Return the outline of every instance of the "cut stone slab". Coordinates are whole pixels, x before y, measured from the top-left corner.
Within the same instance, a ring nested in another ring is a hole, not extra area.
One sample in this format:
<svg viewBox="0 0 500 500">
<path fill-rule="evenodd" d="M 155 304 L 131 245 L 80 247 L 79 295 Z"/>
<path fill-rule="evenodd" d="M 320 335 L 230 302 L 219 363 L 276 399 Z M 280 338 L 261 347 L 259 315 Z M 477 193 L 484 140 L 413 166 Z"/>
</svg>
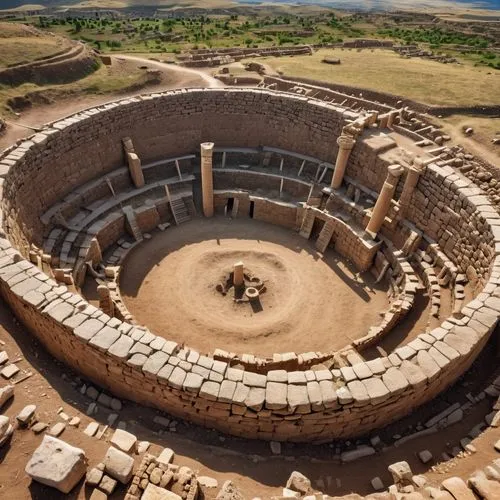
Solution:
<svg viewBox="0 0 500 500">
<path fill-rule="evenodd" d="M 452 477 L 447 479 L 442 482 L 442 487 L 453 495 L 453 497 L 462 500 L 475 500 L 476 498 L 466 484 L 461 478 L 457 477 Z"/>
<path fill-rule="evenodd" d="M 199 484 L 207 488 L 217 488 L 218 486 L 218 481 L 214 478 L 213 478 L 206 476 L 198 476 L 197 479 Z"/>
<path fill-rule="evenodd" d="M 396 484 L 404 482 L 408 482 L 411 483 L 412 478 L 413 474 L 409 465 L 406 461 L 401 461 L 390 465 L 387 470 L 389 471 L 393 477 L 394 483 Z"/>
<path fill-rule="evenodd" d="M 9 379 L 16 375 L 20 370 L 15 364 L 12 364 L 8 365 L 0 371 L 0 376 L 1 374 L 4 378 Z"/>
<path fill-rule="evenodd" d="M 74 447 L 63 441 L 53 437 L 46 435 L 38 448 L 34 452 L 25 469 L 26 473 L 34 480 L 48 486 L 53 487 L 66 494 L 70 492 L 81 479 L 86 472 L 87 464 L 85 453 L 82 449 Z"/>
<path fill-rule="evenodd" d="M 2 365 L 6 363 L 9 359 L 9 357 L 6 351 L 1 351 L 0 354 L 0 365 Z"/>
<path fill-rule="evenodd" d="M 90 437 L 93 437 L 96 433 L 98 431 L 99 425 L 97 422 L 90 422 L 84 431 L 84 433 Z"/>
<path fill-rule="evenodd" d="M 47 429 L 49 425 L 46 423 L 42 422 L 38 422 L 30 428 L 36 434 L 38 434 L 42 432 Z"/>
<path fill-rule="evenodd" d="M 135 451 L 137 440 L 136 436 L 126 431 L 120 429 L 116 429 L 110 441 L 112 445 L 125 452 L 128 453 Z"/>
<path fill-rule="evenodd" d="M 371 480 L 372 487 L 373 487 L 375 491 L 381 491 L 385 489 L 385 487 L 380 477 L 376 477 Z"/>
<path fill-rule="evenodd" d="M 141 500 L 183 500 L 180 496 L 174 493 L 163 488 L 157 486 L 151 483 L 149 483 L 141 496 Z"/>
<path fill-rule="evenodd" d="M 91 495 L 89 498 L 89 500 L 107 500 L 108 498 L 108 496 L 103 492 L 96 488 L 96 489 L 93 490 Z"/>
<path fill-rule="evenodd" d="M 16 417 L 16 419 L 19 423 L 19 425 L 24 427 L 28 425 L 33 417 L 35 413 L 36 409 L 36 405 L 26 405 Z"/>
<path fill-rule="evenodd" d="M 58 422 L 60 423 L 57 423 L 53 426 L 51 428 L 48 432 L 48 434 L 52 436 L 57 437 L 65 430 L 66 424 L 62 422 Z"/>
<path fill-rule="evenodd" d="M 76 417 L 72 417 L 69 421 L 68 424 L 73 427 L 78 427 L 81 421 L 81 419 L 80 418 L 75 416 Z"/>
<path fill-rule="evenodd" d="M 280 442 L 272 441 L 270 443 L 270 448 L 273 454 L 276 455 L 280 455 L 281 453 L 281 444 Z"/>
<path fill-rule="evenodd" d="M 8 400 L 14 396 L 14 386 L 12 385 L 8 385 L 0 389 L 0 410 L 3 406 Z"/>
<path fill-rule="evenodd" d="M 157 462 L 160 463 L 167 465 L 173 462 L 174 455 L 174 451 L 173 450 L 169 448 L 165 448 L 157 458 Z"/>
<path fill-rule="evenodd" d="M 122 451 L 110 446 L 107 452 L 104 460 L 105 470 L 109 475 L 123 484 L 127 484 L 131 480 L 134 463 L 134 459 Z"/>
</svg>

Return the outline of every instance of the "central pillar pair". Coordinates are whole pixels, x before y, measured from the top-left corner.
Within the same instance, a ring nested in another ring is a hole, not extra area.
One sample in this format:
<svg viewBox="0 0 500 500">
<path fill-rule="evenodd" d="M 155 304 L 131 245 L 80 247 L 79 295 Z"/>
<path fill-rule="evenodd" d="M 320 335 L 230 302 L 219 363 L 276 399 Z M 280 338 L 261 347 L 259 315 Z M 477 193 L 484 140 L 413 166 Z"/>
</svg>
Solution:
<svg viewBox="0 0 500 500">
<path fill-rule="evenodd" d="M 337 139 L 337 143 L 339 147 L 334 171 L 331 183 L 331 187 L 334 189 L 338 189 L 341 187 L 350 154 L 355 144 L 355 140 L 353 136 L 346 134 L 341 134 Z"/>
</svg>

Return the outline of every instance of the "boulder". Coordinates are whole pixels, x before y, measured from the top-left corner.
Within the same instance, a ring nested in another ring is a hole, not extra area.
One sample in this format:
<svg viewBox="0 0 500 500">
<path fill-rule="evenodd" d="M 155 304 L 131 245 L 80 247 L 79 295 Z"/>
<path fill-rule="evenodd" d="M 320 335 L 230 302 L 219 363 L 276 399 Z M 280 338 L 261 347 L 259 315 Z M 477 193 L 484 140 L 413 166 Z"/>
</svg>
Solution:
<svg viewBox="0 0 500 500">
<path fill-rule="evenodd" d="M 107 452 L 104 460 L 105 470 L 110 476 L 118 480 L 123 484 L 127 484 L 130 480 L 132 476 L 134 461 L 132 457 L 121 451 L 113 447 L 110 447 Z"/>
<path fill-rule="evenodd" d="M 84 450 L 72 446 L 62 440 L 46 435 L 43 439 L 40 445 L 33 454 L 26 467 L 25 471 L 32 479 L 45 485 L 53 487 L 66 494 L 69 493 L 85 474 L 87 466 L 87 462 Z"/>
<path fill-rule="evenodd" d="M 119 429 L 117 429 L 114 433 L 111 439 L 111 444 L 123 451 L 129 453 L 135 451 L 136 447 L 137 440 L 136 436 L 126 431 Z"/>
<path fill-rule="evenodd" d="M 308 478 L 301 473 L 297 471 L 293 471 L 286 483 L 286 488 L 293 491 L 298 492 L 304 495 L 312 493 L 312 489 L 311 482 Z"/>
</svg>

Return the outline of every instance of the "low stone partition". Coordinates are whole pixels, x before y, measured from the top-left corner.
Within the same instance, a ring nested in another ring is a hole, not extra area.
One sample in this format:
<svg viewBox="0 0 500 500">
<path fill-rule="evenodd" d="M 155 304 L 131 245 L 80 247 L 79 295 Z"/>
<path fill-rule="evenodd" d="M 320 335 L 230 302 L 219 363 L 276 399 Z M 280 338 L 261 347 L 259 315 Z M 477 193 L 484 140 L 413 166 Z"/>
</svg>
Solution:
<svg viewBox="0 0 500 500">
<path fill-rule="evenodd" d="M 405 218 L 435 242 L 460 273 L 473 270 L 482 289 L 478 296 L 437 328 L 419 335 L 387 356 L 348 366 L 327 366 L 315 355 L 295 369 L 288 369 L 284 354 L 274 369 L 260 374 L 207 356 L 118 319 L 113 318 L 58 283 L 23 257 L 29 255 L 31 244 L 41 245 L 46 227 L 39 218 L 75 188 L 110 173 L 123 165 L 122 138 L 133 134 L 137 154 L 148 162 L 193 151 L 208 138 L 225 146 L 257 147 L 264 143 L 330 162 L 339 148 L 333 140 L 354 116 L 350 110 L 312 99 L 272 91 L 241 89 L 178 90 L 130 99 L 86 111 L 56 123 L 5 153 L 0 159 L 3 181 L 3 226 L 9 240 L 0 237 L 0 292 L 15 314 L 54 356 L 114 394 L 205 426 L 247 438 L 316 442 L 357 436 L 396 420 L 431 399 L 457 379 L 474 361 L 496 325 L 500 311 L 500 217 L 487 198 L 451 167 L 428 163 L 405 207 Z M 379 194 L 388 166 L 394 162 L 392 147 L 372 153 L 376 136 L 389 143 L 380 131 L 366 130 L 354 147 L 346 173 L 356 182 Z M 254 216 L 275 222 L 286 211 L 288 223 L 297 225 L 297 208 L 290 202 L 277 202 L 254 196 Z M 337 217 L 340 237 L 332 244 L 337 250 L 352 254 L 359 235 Z M 398 231 L 398 220 L 394 218 L 383 234 Z M 376 254 L 377 242 L 366 248 Z M 328 217 L 327 211 L 318 210 L 318 217 Z"/>
</svg>

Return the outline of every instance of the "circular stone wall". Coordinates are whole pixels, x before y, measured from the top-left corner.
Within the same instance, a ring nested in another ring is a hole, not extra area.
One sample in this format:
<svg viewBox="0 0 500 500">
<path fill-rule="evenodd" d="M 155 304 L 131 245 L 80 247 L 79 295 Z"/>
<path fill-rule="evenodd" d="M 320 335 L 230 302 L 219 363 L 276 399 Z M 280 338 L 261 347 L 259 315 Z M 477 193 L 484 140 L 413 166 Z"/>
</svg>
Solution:
<svg viewBox="0 0 500 500">
<path fill-rule="evenodd" d="M 66 206 L 76 199 L 84 205 L 80 185 L 109 174 L 124 164 L 121 138 L 132 135 L 139 156 L 145 161 L 191 153 L 207 140 L 226 146 L 255 147 L 265 144 L 332 162 L 337 149 L 335 140 L 347 120 L 358 118 L 354 112 L 311 99 L 263 90 L 233 89 L 177 91 L 131 99 L 92 109 L 53 124 L 3 155 L 0 160 L 3 182 L 3 224 L 8 238 L 0 239 L 0 291 L 15 313 L 52 354 L 94 381 L 119 395 L 204 425 L 244 437 L 283 440 L 308 441 L 355 436 L 399 418 L 442 391 L 469 367 L 495 327 L 500 309 L 500 274 L 498 216 L 481 192 L 452 169 L 429 163 L 421 176 L 406 213 L 406 220 L 442 249 L 462 273 L 472 268 L 484 287 L 482 292 L 455 316 L 386 356 L 344 367 L 327 367 L 315 361 L 315 352 L 297 356 L 296 370 L 287 371 L 286 358 L 278 357 L 274 369 L 260 374 L 211 357 L 109 316 L 48 277 L 41 260 L 34 259 L 38 266 L 26 260 L 32 242 L 39 246 L 55 225 L 46 213 L 63 200 Z M 392 158 L 385 157 L 378 141 L 366 136 L 355 145 L 346 174 L 369 190 L 379 191 Z M 394 259 L 401 259 L 401 252 L 396 251 Z"/>
</svg>

